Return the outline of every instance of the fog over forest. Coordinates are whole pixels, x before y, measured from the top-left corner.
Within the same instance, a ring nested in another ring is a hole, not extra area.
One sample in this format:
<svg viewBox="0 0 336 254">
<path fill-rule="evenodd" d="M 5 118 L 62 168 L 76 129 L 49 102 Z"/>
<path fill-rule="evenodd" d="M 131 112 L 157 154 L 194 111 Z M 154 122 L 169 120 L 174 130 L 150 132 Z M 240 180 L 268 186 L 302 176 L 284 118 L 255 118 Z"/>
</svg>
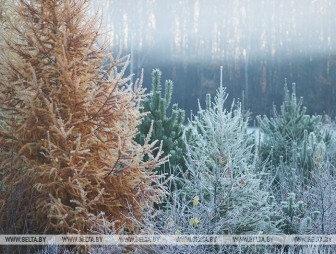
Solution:
<svg viewBox="0 0 336 254">
<path fill-rule="evenodd" d="M 309 113 L 336 115 L 335 97 L 336 93 L 336 57 L 335 53 L 336 39 L 336 1 L 330 0 L 171 0 L 107 0 L 101 1 L 95 0 L 95 8 L 101 11 L 103 16 L 103 26 L 116 52 L 122 47 L 125 54 L 130 54 L 132 58 L 129 72 L 139 75 L 143 67 L 145 72 L 144 87 L 151 87 L 151 70 L 158 67 L 163 73 L 163 79 L 171 79 L 174 83 L 173 100 L 188 112 L 197 109 L 197 97 L 204 101 L 206 93 L 214 94 L 219 82 L 219 66 L 224 66 L 223 81 L 231 98 L 241 98 L 244 90 L 244 105 L 254 114 L 269 114 L 273 104 L 279 105 L 283 97 L 283 86 L 285 78 L 291 83 L 296 82 L 298 96 L 303 96 Z"/>
</svg>

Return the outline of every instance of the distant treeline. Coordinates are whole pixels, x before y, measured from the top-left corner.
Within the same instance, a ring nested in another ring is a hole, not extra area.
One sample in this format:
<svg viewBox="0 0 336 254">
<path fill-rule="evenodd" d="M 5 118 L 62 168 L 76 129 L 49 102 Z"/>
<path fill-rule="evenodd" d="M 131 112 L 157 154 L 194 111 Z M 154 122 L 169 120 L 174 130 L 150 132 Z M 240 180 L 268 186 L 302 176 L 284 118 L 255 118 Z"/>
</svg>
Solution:
<svg viewBox="0 0 336 254">
<path fill-rule="evenodd" d="M 214 94 L 219 85 L 220 65 L 223 65 L 223 83 L 227 88 L 229 94 L 229 98 L 239 98 L 243 101 L 244 109 L 250 111 L 253 116 L 265 114 L 269 116 L 273 105 L 280 105 L 284 94 L 283 85 L 286 79 L 289 84 L 295 81 L 297 89 L 297 95 L 304 98 L 304 105 L 307 106 L 307 113 L 312 114 L 327 114 L 334 118 L 336 115 L 336 106 L 335 102 L 336 88 L 336 57 L 322 55 L 317 57 L 303 56 L 294 59 L 289 57 L 279 55 L 278 57 L 271 60 L 260 58 L 250 58 L 246 64 L 244 61 L 234 62 L 230 61 L 213 63 L 184 63 L 180 61 L 160 61 L 158 56 L 149 57 L 150 61 L 143 63 L 143 67 L 145 71 L 144 86 L 150 88 L 151 82 L 151 74 L 152 69 L 159 67 L 162 71 L 164 79 L 171 79 L 174 83 L 174 87 L 173 102 L 179 104 L 181 108 L 185 109 L 188 117 L 190 110 L 197 111 L 197 98 L 204 98 L 206 93 Z"/>
</svg>

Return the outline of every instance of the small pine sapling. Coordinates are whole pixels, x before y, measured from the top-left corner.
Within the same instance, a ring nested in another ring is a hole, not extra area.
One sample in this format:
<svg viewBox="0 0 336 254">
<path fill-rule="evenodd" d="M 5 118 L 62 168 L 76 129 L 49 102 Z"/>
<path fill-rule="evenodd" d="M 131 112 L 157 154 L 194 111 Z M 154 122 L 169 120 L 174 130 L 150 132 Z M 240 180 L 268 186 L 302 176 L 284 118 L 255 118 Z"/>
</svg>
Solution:
<svg viewBox="0 0 336 254">
<path fill-rule="evenodd" d="M 295 193 L 291 192 L 288 196 L 287 200 L 281 202 L 283 215 L 278 226 L 282 231 L 283 233 L 288 234 L 312 233 L 313 229 L 313 224 L 319 220 L 321 212 L 317 211 L 313 211 L 310 217 L 307 208 L 307 204 L 303 201 L 296 201 L 296 197 Z"/>
<path fill-rule="evenodd" d="M 184 168 L 184 161 L 183 156 L 185 151 L 185 147 L 182 138 L 184 127 L 185 114 L 184 110 L 180 109 L 177 104 L 173 104 L 171 110 L 171 115 L 168 117 L 168 113 L 172 98 L 173 87 L 173 83 L 170 79 L 165 82 L 165 92 L 162 96 L 161 75 L 161 70 L 155 69 L 152 73 L 152 89 L 150 98 L 144 99 L 142 112 L 147 113 L 139 127 L 139 135 L 137 136 L 137 140 L 140 144 L 144 143 L 146 136 L 153 123 L 152 140 L 162 140 L 163 144 L 162 148 L 165 155 L 169 156 L 169 163 L 161 165 L 158 169 L 158 174 L 167 174 L 167 176 L 173 175 L 177 176 L 179 172 L 176 167 Z"/>
<path fill-rule="evenodd" d="M 273 185 L 277 190 L 286 188 L 286 192 L 293 192 L 297 188 L 303 188 L 312 178 L 313 171 L 317 169 L 325 157 L 326 153 L 326 145 L 328 142 L 322 128 L 321 116 L 311 116 L 306 114 L 306 108 L 302 106 L 302 98 L 297 100 L 295 89 L 295 84 L 293 84 L 291 95 L 285 82 L 285 93 L 284 100 L 280 108 L 279 114 L 274 106 L 272 118 L 265 117 L 258 117 L 259 126 L 263 135 L 263 139 L 260 146 L 260 154 L 261 160 L 268 163 L 267 167 L 274 180 Z"/>
</svg>

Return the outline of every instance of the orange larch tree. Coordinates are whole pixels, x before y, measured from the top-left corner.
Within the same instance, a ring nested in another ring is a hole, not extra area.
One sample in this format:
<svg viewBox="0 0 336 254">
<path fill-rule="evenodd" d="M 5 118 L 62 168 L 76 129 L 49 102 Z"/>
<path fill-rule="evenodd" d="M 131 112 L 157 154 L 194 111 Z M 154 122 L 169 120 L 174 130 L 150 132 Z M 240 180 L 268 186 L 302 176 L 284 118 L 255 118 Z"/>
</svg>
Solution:
<svg viewBox="0 0 336 254">
<path fill-rule="evenodd" d="M 110 55 L 105 43 L 99 44 L 100 31 L 97 27 L 97 16 L 88 17 L 88 4 L 86 0 L 16 0 L 6 7 L 4 19 L 0 57 L 0 110 L 1 114 L 0 149 L 0 227 L 4 233 L 80 233 L 113 228 L 119 229 L 126 228 L 132 232 L 136 231 L 134 220 L 140 222 L 145 208 L 150 207 L 166 193 L 160 182 L 160 176 L 155 175 L 154 169 L 165 161 L 160 151 L 152 156 L 154 145 L 147 141 L 142 147 L 134 141 L 137 131 L 137 127 L 142 117 L 139 106 L 144 94 L 140 81 L 133 85 L 125 74 L 128 63 L 128 57 L 105 57 Z"/>
</svg>

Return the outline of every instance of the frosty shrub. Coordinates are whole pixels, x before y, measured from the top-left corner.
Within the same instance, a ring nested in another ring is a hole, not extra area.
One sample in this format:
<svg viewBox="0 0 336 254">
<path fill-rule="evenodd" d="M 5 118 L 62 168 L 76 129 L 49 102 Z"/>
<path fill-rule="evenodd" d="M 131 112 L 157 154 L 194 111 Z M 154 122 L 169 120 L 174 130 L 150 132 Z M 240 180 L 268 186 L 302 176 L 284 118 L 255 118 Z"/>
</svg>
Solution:
<svg viewBox="0 0 336 254">
<path fill-rule="evenodd" d="M 303 196 L 308 205 L 310 212 L 311 223 L 310 225 L 311 231 L 315 233 L 328 234 L 336 234 L 336 195 L 335 197 L 336 189 L 336 170 L 335 166 L 329 161 L 325 161 L 322 165 L 320 169 L 315 171 L 313 175 L 313 181 L 307 188 L 304 192 Z"/>
</svg>

